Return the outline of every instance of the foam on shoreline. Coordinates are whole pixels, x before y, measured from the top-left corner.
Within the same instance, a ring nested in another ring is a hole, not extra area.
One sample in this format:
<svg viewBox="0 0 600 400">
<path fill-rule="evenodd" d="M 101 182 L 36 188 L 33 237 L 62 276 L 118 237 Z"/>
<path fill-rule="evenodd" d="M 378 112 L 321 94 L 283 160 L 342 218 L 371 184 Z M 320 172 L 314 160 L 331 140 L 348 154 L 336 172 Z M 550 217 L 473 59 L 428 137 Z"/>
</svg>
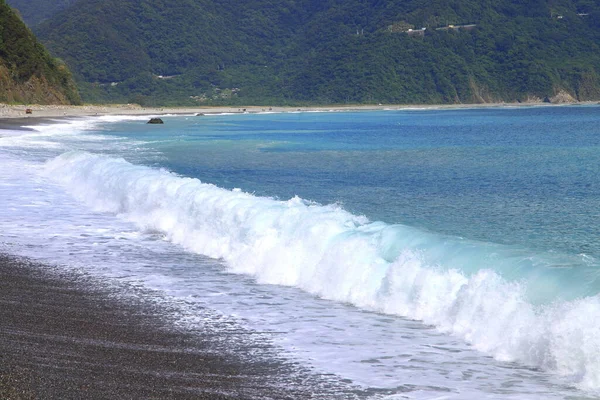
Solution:
<svg viewBox="0 0 600 400">
<path fill-rule="evenodd" d="M 337 399 L 355 399 L 356 394 L 349 385 L 327 383 L 325 387 L 320 377 L 307 371 L 303 367 L 278 358 L 276 349 L 263 339 L 255 344 L 257 335 L 251 335 L 241 327 L 224 324 L 204 311 L 203 324 L 192 331 L 181 329 L 173 319 L 174 306 L 162 302 L 160 293 L 116 285 L 93 278 L 85 274 L 62 271 L 55 267 L 0 253 L 0 333 L 0 398 L 165 398 L 192 399 L 283 398 L 296 399 L 313 398 L 315 392 Z M 28 396 L 10 397 L 14 393 Z"/>
</svg>

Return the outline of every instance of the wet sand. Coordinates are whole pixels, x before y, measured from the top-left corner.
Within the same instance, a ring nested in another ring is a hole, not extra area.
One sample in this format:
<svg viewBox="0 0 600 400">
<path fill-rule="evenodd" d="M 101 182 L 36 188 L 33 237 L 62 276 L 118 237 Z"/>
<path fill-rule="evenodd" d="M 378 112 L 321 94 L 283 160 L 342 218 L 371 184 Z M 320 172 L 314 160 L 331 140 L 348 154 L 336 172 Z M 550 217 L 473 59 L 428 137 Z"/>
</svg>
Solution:
<svg viewBox="0 0 600 400">
<path fill-rule="evenodd" d="M 192 327 L 178 324 L 179 309 L 154 292 L 96 278 L 84 273 L 67 272 L 62 268 L 24 259 L 0 252 L 0 400 L 33 399 L 311 399 L 355 399 L 377 394 L 391 394 L 393 390 L 362 390 L 339 378 L 317 373 L 308 367 L 285 359 L 269 339 L 272 332 L 256 332 L 245 329 L 225 318 L 221 320 L 210 310 L 198 310 L 196 316 L 200 323 Z M 31 125 L 57 122 L 65 118 L 93 115 L 93 111 L 70 107 L 76 112 L 70 115 L 37 115 L 25 117 L 18 113 L 0 115 L 0 138 L 2 129 L 19 130 Z M 179 113 L 188 114 L 199 110 L 177 109 Z M 120 106 L 116 111 L 112 109 L 105 114 L 121 114 Z M 150 110 L 139 109 L 138 113 L 151 114 Z M 223 108 L 213 112 L 237 111 Z M 129 108 L 123 114 L 136 115 Z M 172 109 L 161 113 L 176 113 Z"/>
<path fill-rule="evenodd" d="M 0 130 L 6 129 L 16 131 L 33 131 L 33 128 L 28 127 L 40 124 L 49 124 L 54 123 L 58 120 L 54 119 L 44 118 L 24 118 L 16 117 L 14 118 L 0 118 Z"/>
<path fill-rule="evenodd" d="M 332 383 L 323 377 L 277 357 L 276 350 L 265 340 L 247 340 L 254 333 L 237 327 L 199 326 L 193 330 L 180 328 L 169 316 L 177 312 L 165 303 L 153 302 L 152 293 L 139 293 L 132 289 L 111 286 L 85 274 L 61 272 L 57 268 L 0 254 L 0 399 L 268 399 L 355 398 L 363 396 L 347 385 Z"/>
<path fill-rule="evenodd" d="M 61 273 L 54 267 L 0 254 L 0 400 L 29 399 L 348 399 L 361 398 L 374 392 L 365 393 L 336 378 L 330 379 L 280 357 L 265 335 L 217 322 L 208 322 L 193 329 L 179 327 L 174 319 L 168 316 L 178 313 L 153 293 L 109 285 L 85 274 Z M 23 117 L 24 111 L 15 106 L 9 111 L 0 112 L 0 129 L 20 129 L 24 126 L 48 123 L 58 118 L 96 115 L 96 108 L 45 106 L 44 110 L 34 110 L 33 116 Z M 222 112 L 239 112 L 238 108 L 184 109 L 152 109 L 94 106 L 103 108 L 102 114 L 153 115 Z M 384 109 L 390 106 L 328 108 L 323 109 L 352 110 Z M 264 108 L 256 107 L 246 111 L 259 113 Z M 278 108 L 271 111 L 297 111 L 297 109 Z M 390 394 L 395 392 L 383 390 L 378 394 Z"/>
</svg>

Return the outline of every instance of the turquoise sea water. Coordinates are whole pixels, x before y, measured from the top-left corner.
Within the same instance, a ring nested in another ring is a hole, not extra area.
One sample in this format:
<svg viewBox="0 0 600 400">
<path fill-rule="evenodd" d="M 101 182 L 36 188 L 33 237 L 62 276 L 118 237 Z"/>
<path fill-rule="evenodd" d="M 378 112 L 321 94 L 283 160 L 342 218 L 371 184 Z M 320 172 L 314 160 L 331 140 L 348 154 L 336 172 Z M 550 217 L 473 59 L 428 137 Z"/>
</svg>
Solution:
<svg viewBox="0 0 600 400">
<path fill-rule="evenodd" d="M 113 279 L 132 279 L 174 298 L 190 298 L 257 329 L 275 326 L 288 334 L 275 343 L 292 358 L 365 387 L 390 389 L 394 398 L 486 398 L 595 398 L 600 384 L 600 106 L 438 110 L 397 110 L 360 112 L 278 113 L 163 117 L 165 125 L 146 125 L 143 118 L 100 118 L 38 128 L 32 133 L 14 133 L 0 138 L 4 179 L 1 194 L 6 205 L 0 241 L 9 251 L 55 262 L 85 264 Z M 159 262 L 148 259 L 148 251 L 160 253 Z"/>
<path fill-rule="evenodd" d="M 599 111 L 597 107 L 494 109 L 443 111 L 403 111 L 344 113 L 307 113 L 193 117 L 174 119 L 153 132 L 141 126 L 131 131 L 128 123 L 113 126 L 109 134 L 156 142 L 151 146 L 163 156 L 154 162 L 143 161 L 151 165 L 163 166 L 182 175 L 195 177 L 225 188 L 238 187 L 261 196 L 271 196 L 284 199 L 296 196 L 326 204 L 337 202 L 353 213 L 365 215 L 370 219 L 421 227 L 437 232 L 506 244 L 520 244 L 533 249 L 600 256 L 600 215 L 592 211 L 600 208 L 599 186 L 600 138 Z"/>
</svg>

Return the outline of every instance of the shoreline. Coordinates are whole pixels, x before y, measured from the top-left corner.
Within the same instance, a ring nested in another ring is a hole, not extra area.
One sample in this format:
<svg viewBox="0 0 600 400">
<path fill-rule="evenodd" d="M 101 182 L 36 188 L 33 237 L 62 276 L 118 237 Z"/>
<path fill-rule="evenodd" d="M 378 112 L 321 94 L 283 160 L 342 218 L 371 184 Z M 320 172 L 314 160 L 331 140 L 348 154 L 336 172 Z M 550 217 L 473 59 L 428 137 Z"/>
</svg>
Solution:
<svg viewBox="0 0 600 400">
<path fill-rule="evenodd" d="M 110 380 L 115 373 L 115 368 L 123 368 L 127 369 L 123 373 L 127 374 L 141 362 L 148 359 L 142 357 L 150 357 L 150 360 L 154 360 L 156 361 L 144 362 L 144 365 L 154 362 L 163 366 L 167 359 L 173 361 L 173 358 L 165 358 L 159 359 L 158 356 L 150 355 L 138 356 L 137 353 L 139 349 L 127 349 L 128 342 L 118 338 L 116 339 L 105 339 L 103 336 L 98 339 L 94 338 L 91 339 L 87 336 L 76 336 L 81 334 L 80 333 L 64 335 L 58 331 L 45 332 L 43 324 L 40 331 L 37 326 L 28 327 L 28 326 L 23 327 L 19 325 L 9 325 L 9 328 L 17 332 L 25 332 L 24 337 L 13 340 L 20 346 L 24 343 L 29 343 L 25 345 L 26 349 L 24 350 L 19 349 L 19 355 L 14 355 L 12 359 L 5 354 L 14 351 L 15 344 L 8 341 L 4 336 L 9 336 L 7 332 L 12 333 L 0 326 L 0 329 L 3 329 L 4 334 L 0 336 L 0 398 L 11 398 L 3 395 L 2 388 L 3 382 L 7 382 L 7 386 L 14 382 L 9 388 L 18 388 L 14 390 L 31 391 L 31 388 L 38 388 L 39 393 L 47 394 L 48 389 L 47 386 L 49 381 L 52 388 L 57 385 L 62 385 L 61 382 L 55 383 L 57 372 L 47 372 L 48 367 L 46 365 L 40 366 L 36 364 L 31 364 L 21 365 L 19 357 L 23 357 L 27 360 L 33 359 L 34 361 L 42 359 L 45 362 L 54 362 L 55 358 L 58 359 L 59 367 L 52 367 L 56 369 L 61 368 L 61 373 L 66 370 L 67 372 L 71 373 L 73 368 L 68 366 L 62 366 L 70 364 L 74 358 L 77 364 L 86 366 L 93 362 L 96 362 L 97 356 L 91 361 L 87 359 L 83 361 L 79 361 L 79 350 L 74 356 L 72 349 L 65 346 L 57 347 L 58 350 L 52 346 L 48 352 L 52 354 L 51 356 L 47 356 L 43 353 L 31 353 L 30 348 L 38 352 L 37 348 L 41 347 L 40 343 L 35 341 L 31 341 L 29 337 L 36 336 L 44 336 L 44 338 L 49 340 L 56 336 L 62 336 L 65 341 L 69 340 L 72 346 L 73 342 L 78 347 L 87 347 L 87 340 L 108 342 L 112 346 L 117 346 L 117 348 L 122 348 L 124 342 L 126 350 L 133 350 L 131 351 L 127 351 L 130 357 L 137 358 L 143 361 L 127 361 L 123 362 L 120 354 L 115 354 L 116 350 L 100 350 L 103 352 L 110 353 L 105 362 L 111 367 L 101 366 L 96 368 L 112 369 L 111 371 L 101 370 L 101 372 L 94 372 L 92 375 L 89 371 L 87 376 L 79 375 L 85 372 L 76 371 L 76 377 L 74 378 L 69 375 L 66 375 L 69 380 L 70 384 L 80 387 L 84 386 L 86 391 L 90 390 L 87 383 L 90 379 L 94 380 L 98 376 L 100 376 L 102 380 L 112 382 Z M 185 382 L 189 382 L 186 376 L 190 375 L 190 381 L 198 378 L 194 375 L 198 373 L 195 365 L 182 372 L 177 369 L 174 373 L 172 369 L 154 370 L 143 376 L 137 373 L 133 378 L 129 378 L 123 383 L 114 383 L 115 390 L 122 390 L 119 385 L 124 384 L 126 385 L 137 384 L 139 387 L 130 390 L 138 390 L 139 392 L 127 392 L 127 394 L 132 393 L 131 398 L 143 396 L 155 396 L 162 398 L 167 397 L 167 393 L 169 393 L 169 397 L 174 396 L 177 398 L 186 398 L 178 396 L 187 396 L 186 392 L 190 389 L 181 389 L 183 384 L 180 384 L 178 380 L 170 380 L 169 383 L 163 384 L 164 381 L 156 382 L 152 376 L 160 376 L 167 375 L 174 376 L 180 373 L 182 380 L 185 375 Z M 84 280 L 83 284 L 79 279 L 77 285 L 77 290 L 80 289 L 79 285 L 83 285 L 84 287 L 88 287 L 84 297 L 89 295 L 89 291 L 91 291 L 92 301 L 90 302 L 94 305 L 88 307 L 85 311 L 81 311 L 81 315 L 80 322 L 72 329 L 80 329 L 81 322 L 82 318 L 85 324 L 93 323 L 89 321 L 99 319 L 97 322 L 93 322 L 100 330 L 107 320 L 102 317 L 107 307 L 109 308 L 114 306 L 120 308 L 125 306 L 121 304 L 114 305 L 112 302 L 108 306 L 105 306 L 106 298 L 110 298 L 114 292 L 109 291 L 111 290 L 104 291 L 99 295 L 95 297 L 97 288 L 89 288 L 85 282 L 85 276 L 79 278 Z M 139 323 L 143 326 L 153 330 L 158 329 L 163 335 L 165 326 L 161 318 L 160 313 L 152 310 L 152 305 L 142 304 L 137 303 L 133 304 L 126 303 L 127 306 L 131 306 L 131 312 L 128 308 L 122 313 L 123 317 L 115 317 L 114 321 L 109 323 L 109 326 L 117 324 L 120 318 L 129 325 L 130 321 L 127 316 L 132 314 L 144 317 L 148 316 L 151 322 L 145 323 L 149 320 L 142 319 Z M 33 280 L 28 276 L 25 283 L 16 287 L 21 288 L 26 287 L 25 292 L 32 292 L 24 297 L 27 301 L 30 297 L 35 302 L 42 298 L 42 302 L 45 307 L 48 302 L 46 299 L 46 295 L 39 296 L 37 293 L 33 293 L 31 287 L 36 288 L 48 286 L 55 287 L 62 287 L 59 285 L 66 284 L 63 289 L 70 292 L 72 291 L 70 276 L 60 280 L 61 284 L 57 284 L 53 281 L 43 281 Z M 5 297 L 6 288 L 2 286 L 5 281 L 11 283 L 21 279 L 20 275 L 20 271 L 14 272 L 8 272 L 9 277 L 7 280 L 4 274 L 0 274 L 0 301 L 4 305 L 1 307 L 12 302 L 21 302 L 23 297 L 15 295 L 14 300 Z M 220 387 L 218 389 L 214 389 L 211 387 L 205 390 L 218 390 L 220 394 L 224 391 L 230 390 L 234 391 L 238 387 L 234 386 L 231 390 L 229 385 L 234 385 L 234 383 L 229 383 L 230 380 L 237 382 L 239 376 L 228 372 L 228 373 L 223 380 L 228 382 L 222 383 L 225 387 L 224 389 Z M 182 338 L 177 340 L 179 344 L 173 345 L 182 347 L 173 347 L 174 351 L 168 350 L 168 353 L 178 352 L 180 349 L 185 348 L 186 350 L 190 348 L 187 343 L 195 339 L 187 339 L 187 335 Z M 27 316 L 33 316 L 37 317 L 38 310 L 34 308 L 37 306 L 29 304 L 19 315 L 23 318 L 27 319 Z M 193 362 L 202 364 L 208 361 L 211 365 L 223 363 L 224 362 L 220 359 L 215 360 L 209 357 L 214 355 L 214 352 L 210 352 L 208 358 L 204 357 L 199 357 Z M 64 301 L 61 306 L 54 307 L 55 311 L 59 308 L 66 306 L 67 310 L 70 311 L 70 304 L 80 304 L 79 297 L 73 297 L 68 301 Z M 43 318 L 49 317 L 56 320 L 63 324 L 65 317 L 59 311 L 59 315 L 53 315 L 47 316 L 48 313 L 44 312 Z M 231 395 L 231 398 L 250 398 L 248 393 L 241 394 L 237 392 Z M 49 269 L 47 266 L 39 265 L 33 265 L 36 263 L 29 263 L 33 270 L 42 269 L 42 270 Z M 54 297 L 61 297 L 62 293 L 52 293 L 52 291 L 47 295 L 52 298 L 52 299 L 48 301 L 55 302 Z M 193 398 L 203 398 L 196 395 L 198 391 L 203 390 L 198 387 L 200 386 L 194 386 L 195 393 Z M 2 313 L 6 310 L 0 310 L 0 317 L 2 321 L 6 321 L 6 316 Z M 228 363 L 224 368 L 236 370 L 238 364 L 234 364 L 231 368 Z M 192 348 L 201 348 L 205 343 L 200 341 L 200 345 L 193 344 Z M 161 351 L 168 346 L 163 346 L 160 341 L 157 346 Z M 246 389 L 247 385 L 253 385 L 257 383 L 241 383 Z M 11 122 L 19 123 L 23 119 L 12 119 Z M 143 392 L 140 390 L 150 390 L 150 389 L 158 391 L 156 392 Z M 172 394 L 173 390 L 181 390 L 182 393 Z M 0 257 L 0 272 L 2 272 L 2 260 Z M 432 116 L 434 117 L 444 113 L 433 113 Z M 265 386 L 264 391 L 268 391 L 273 389 Z M 134 343 L 138 346 L 140 342 L 136 338 Z M 594 112 L 598 109 L 594 108 L 586 111 Z M 241 366 L 246 364 L 236 359 L 235 362 L 240 362 Z M 44 119 L 36 118 L 35 123 Z M 113 396 L 116 393 L 120 395 L 122 392 L 112 392 Z M 68 353 L 65 357 L 59 352 Z M 174 363 L 179 363 L 178 359 L 174 359 Z M 14 314 L 9 310 L 9 317 Z M 226 332 L 221 338 L 228 336 Z M 46 374 L 54 374 L 48 378 Z M 294 398 L 294 397 L 286 395 L 286 398 Z M 93 397 L 100 396 L 97 392 Z M 4 370 L 3 371 L 3 366 L 10 369 Z M 303 396 L 299 396 L 296 398 L 307 398 Z M 210 372 L 209 375 L 213 376 L 214 372 Z M 422 115 L 426 115 L 426 112 L 418 114 Z M 61 379 L 65 377 L 65 375 L 60 375 Z M 481 115 L 486 115 L 489 113 L 485 112 Z M 11 263 L 17 261 L 13 260 L 9 260 Z M 152 333 L 152 337 L 154 338 L 156 334 Z M 360 114 L 355 115 L 360 119 Z M 51 398 L 53 397 L 42 396 L 45 398 Z M 202 381 L 197 385 L 203 385 Z M 59 390 L 65 390 L 63 386 Z M 102 390 L 99 388 L 95 388 L 94 390 Z M 206 394 L 207 398 L 213 398 Z M 68 327 L 70 323 L 64 325 Z M 135 322 L 130 324 L 135 326 Z M 209 339 L 207 343 L 212 343 Z M 59 389 L 55 389 L 57 394 Z M 142 343 L 146 344 L 145 339 Z M 66 358 L 69 358 L 65 361 L 62 361 Z M 577 109 L 573 109 L 573 111 L 577 111 Z M 85 331 L 83 335 L 87 335 Z M 136 336 L 140 338 L 144 336 Z M 184 346 L 180 346 L 182 342 Z M 261 396 L 264 394 L 261 391 Z M 41 278 L 48 278 L 45 276 Z M 141 349 L 145 351 L 146 353 L 146 349 Z M 213 394 L 216 392 L 209 392 Z M 63 281 L 66 279 L 66 283 Z M 72 328 L 66 328 L 70 330 Z M 148 332 L 142 332 L 145 334 Z M 144 308 L 148 306 L 149 308 Z M 284 366 L 283 368 L 288 368 Z M 149 377 L 148 375 L 153 375 Z M 58 396 L 54 398 L 59 398 Z M 247 378 L 239 378 L 243 379 Z"/>
<path fill-rule="evenodd" d="M 19 399 L 107 398 L 216 399 L 313 399 L 317 398 L 352 399 L 363 397 L 364 393 L 350 385 L 329 380 L 305 367 L 279 357 L 276 350 L 260 332 L 253 332 L 226 321 L 211 321 L 207 311 L 198 310 L 200 323 L 188 330 L 177 325 L 177 307 L 163 302 L 158 294 L 99 280 L 86 274 L 63 271 L 56 267 L 0 253 L 0 392 L 0 398 L 8 400 Z"/>
<path fill-rule="evenodd" d="M 80 106 L 60 105 L 10 105 L 0 103 L 0 120 L 4 125 L 8 124 L 16 126 L 20 124 L 10 122 L 16 119 L 21 120 L 20 126 L 30 120 L 111 115 L 144 116 L 211 114 L 234 113 L 289 112 L 334 111 L 365 111 L 388 110 L 422 110 L 490 108 L 513 107 L 600 105 L 596 100 L 587 102 L 563 103 L 528 102 L 520 103 L 493 103 L 471 104 L 443 104 L 435 105 L 427 104 L 423 105 L 415 104 L 347 105 L 286 107 L 280 106 L 221 106 L 209 107 L 205 106 L 191 107 L 143 107 L 134 104 L 112 105 L 84 105 Z M 32 114 L 26 114 L 27 109 L 31 110 Z"/>
<path fill-rule="evenodd" d="M 366 397 L 365 390 L 340 379 L 315 371 L 310 367 L 286 358 L 270 339 L 273 333 L 252 331 L 239 325 L 227 316 L 223 318 L 208 309 L 194 308 L 192 314 L 183 314 L 180 306 L 165 299 L 160 293 L 107 279 L 95 277 L 91 274 L 20 257 L 0 248 L 0 400 L 85 398 L 102 399 L 212 399 L 356 399 Z M 4 129 L 29 131 L 28 125 L 36 125 L 89 115 L 90 109 L 72 108 L 79 113 L 71 115 L 35 115 L 25 118 L 20 114 L 0 117 L 0 138 Z M 118 107 L 107 110 L 104 115 L 132 115 L 131 109 Z M 196 321 L 193 326 L 181 325 L 181 318 L 191 317 Z M 139 116 L 156 110 L 138 109 Z M 58 109 L 52 109 L 47 113 L 56 113 Z"/>
</svg>

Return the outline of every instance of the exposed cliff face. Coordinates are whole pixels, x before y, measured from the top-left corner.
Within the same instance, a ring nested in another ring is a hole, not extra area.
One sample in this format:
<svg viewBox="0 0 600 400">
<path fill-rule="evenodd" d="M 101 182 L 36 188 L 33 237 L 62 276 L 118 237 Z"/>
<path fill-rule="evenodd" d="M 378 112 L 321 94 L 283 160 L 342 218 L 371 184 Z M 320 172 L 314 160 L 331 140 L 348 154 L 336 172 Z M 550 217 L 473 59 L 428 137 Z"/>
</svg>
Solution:
<svg viewBox="0 0 600 400">
<path fill-rule="evenodd" d="M 0 102 L 15 103 L 55 104 L 80 104 L 81 102 L 78 95 L 77 90 L 72 81 L 69 82 L 66 88 L 48 81 L 45 76 L 31 76 L 26 82 L 21 82 L 10 78 L 11 73 L 6 66 L 0 66 Z"/>
<path fill-rule="evenodd" d="M 60 61 L 52 58 L 31 32 L 14 12 L 6 5 L 4 0 L 0 0 L 0 102 L 32 103 L 47 104 L 77 104 L 81 102 L 79 95 L 68 68 Z"/>
</svg>

